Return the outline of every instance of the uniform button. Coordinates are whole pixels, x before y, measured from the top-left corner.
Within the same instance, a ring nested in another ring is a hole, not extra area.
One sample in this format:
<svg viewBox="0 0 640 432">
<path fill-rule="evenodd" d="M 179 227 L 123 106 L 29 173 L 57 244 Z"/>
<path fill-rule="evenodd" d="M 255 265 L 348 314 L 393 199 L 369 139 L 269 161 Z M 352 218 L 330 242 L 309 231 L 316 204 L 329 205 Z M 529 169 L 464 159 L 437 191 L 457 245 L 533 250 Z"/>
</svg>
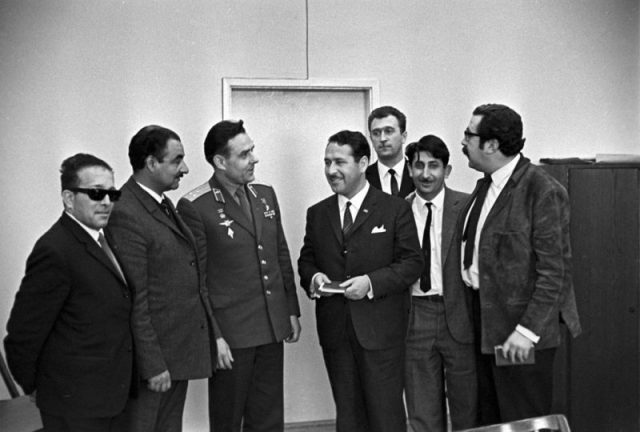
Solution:
<svg viewBox="0 0 640 432">
<path fill-rule="evenodd" d="M 264 265 L 268 264 L 267 263 L 267 261 L 265 260 L 261 260 L 261 264 Z"/>
<path fill-rule="evenodd" d="M 346 278 L 346 279 L 350 279 L 351 277 L 351 275 L 347 275 Z"/>
<path fill-rule="evenodd" d="M 343 249 L 342 251 L 342 255 L 346 255 L 348 253 L 347 249 Z"/>
<path fill-rule="evenodd" d="M 259 250 L 263 250 L 263 246 L 260 244 L 259 243 L 258 248 Z"/>
<path fill-rule="evenodd" d="M 269 279 L 268 275 L 264 275 L 263 278 L 265 281 Z"/>
<path fill-rule="evenodd" d="M 190 264 L 191 266 L 195 266 L 195 261 L 191 261 Z"/>
<path fill-rule="evenodd" d="M 267 290 L 265 291 L 266 295 L 271 295 L 271 291 L 269 290 Z"/>
</svg>

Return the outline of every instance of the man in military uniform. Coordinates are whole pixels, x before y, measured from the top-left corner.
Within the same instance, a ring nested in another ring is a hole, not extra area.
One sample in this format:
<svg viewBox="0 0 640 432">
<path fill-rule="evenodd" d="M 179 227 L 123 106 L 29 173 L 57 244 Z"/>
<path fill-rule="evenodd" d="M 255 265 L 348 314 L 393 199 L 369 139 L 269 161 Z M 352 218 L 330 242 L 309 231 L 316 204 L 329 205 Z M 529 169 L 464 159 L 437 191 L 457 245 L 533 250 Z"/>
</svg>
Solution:
<svg viewBox="0 0 640 432">
<path fill-rule="evenodd" d="M 209 181 L 184 196 L 178 204 L 179 211 L 196 236 L 200 250 L 206 250 L 207 283 L 214 311 L 216 336 L 218 351 L 216 377 L 209 381 L 209 408 L 211 429 L 217 431 L 239 431 L 242 424 L 245 430 L 266 431 L 282 431 L 284 427 L 283 402 L 283 342 L 297 342 L 300 333 L 299 310 L 291 261 L 281 222 L 281 216 L 274 190 L 270 186 L 253 183 L 255 165 L 258 161 L 254 153 L 254 145 L 243 126 L 243 122 L 221 121 L 211 128 L 204 142 L 206 160 L 214 167 L 214 174 Z"/>
</svg>

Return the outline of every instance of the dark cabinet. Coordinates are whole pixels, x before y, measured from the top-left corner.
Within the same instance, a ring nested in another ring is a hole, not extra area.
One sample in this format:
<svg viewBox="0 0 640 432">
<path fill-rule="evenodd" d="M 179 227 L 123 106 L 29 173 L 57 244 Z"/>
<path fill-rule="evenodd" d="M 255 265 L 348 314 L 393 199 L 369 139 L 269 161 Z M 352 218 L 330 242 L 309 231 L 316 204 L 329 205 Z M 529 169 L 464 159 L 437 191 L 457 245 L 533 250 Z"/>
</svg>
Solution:
<svg viewBox="0 0 640 432">
<path fill-rule="evenodd" d="M 571 238 L 573 257 L 573 276 L 577 303 L 583 330 L 582 335 L 576 339 L 565 338 L 565 344 L 558 353 L 556 368 L 556 385 L 554 397 L 556 408 L 568 415 L 572 431 L 579 432 L 603 431 L 614 432 L 636 432 L 640 430 L 640 358 L 639 354 L 640 314 L 640 165 L 559 164 L 542 166 L 568 188 L 571 205 Z"/>
</svg>

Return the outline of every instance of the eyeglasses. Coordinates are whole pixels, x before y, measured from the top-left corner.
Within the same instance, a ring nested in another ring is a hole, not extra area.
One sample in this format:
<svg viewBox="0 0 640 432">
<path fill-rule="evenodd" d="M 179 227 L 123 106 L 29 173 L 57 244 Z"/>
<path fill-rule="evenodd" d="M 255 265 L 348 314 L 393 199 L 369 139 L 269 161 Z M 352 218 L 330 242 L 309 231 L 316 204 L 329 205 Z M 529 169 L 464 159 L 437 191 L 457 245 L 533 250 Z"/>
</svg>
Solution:
<svg viewBox="0 0 640 432">
<path fill-rule="evenodd" d="M 465 141 L 469 141 L 472 137 L 480 137 L 482 136 L 478 134 L 470 131 L 469 129 L 465 129 L 464 132 L 464 137 Z"/>
<path fill-rule="evenodd" d="M 79 192 L 87 194 L 90 199 L 94 201 L 102 201 L 107 194 L 112 202 L 118 201 L 121 195 L 121 190 L 111 189 L 87 188 L 69 188 L 68 190 L 75 192 Z"/>
</svg>

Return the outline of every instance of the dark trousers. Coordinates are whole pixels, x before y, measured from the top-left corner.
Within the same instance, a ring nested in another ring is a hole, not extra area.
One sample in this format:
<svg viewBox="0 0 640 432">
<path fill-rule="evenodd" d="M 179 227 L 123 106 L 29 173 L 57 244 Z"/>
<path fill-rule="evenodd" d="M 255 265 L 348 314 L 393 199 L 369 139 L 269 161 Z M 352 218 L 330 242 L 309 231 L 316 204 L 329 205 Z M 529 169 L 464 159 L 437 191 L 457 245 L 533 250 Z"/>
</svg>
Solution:
<svg viewBox="0 0 640 432">
<path fill-rule="evenodd" d="M 480 306 L 478 293 L 474 291 L 473 300 L 473 311 L 474 327 L 476 331 L 476 343 L 479 402 L 479 425 L 485 425 L 551 414 L 553 390 L 553 366 L 556 349 L 552 348 L 535 351 L 535 364 L 529 365 L 507 366 L 496 366 L 494 354 L 484 354 L 480 353 L 481 335 Z"/>
<path fill-rule="evenodd" d="M 43 427 L 43 432 L 127 432 L 128 430 L 125 420 L 124 413 L 114 417 L 88 418 L 80 418 L 59 416 L 40 411 Z"/>
<path fill-rule="evenodd" d="M 283 343 L 273 343 L 255 347 L 239 349 L 232 349 L 233 361 L 231 370 L 217 370 L 215 376 L 209 380 L 209 402 L 210 430 L 217 432 L 237 432 L 242 430 L 246 432 L 282 432 L 284 428 L 283 363 Z"/>
<path fill-rule="evenodd" d="M 453 431 L 474 427 L 477 419 L 477 383 L 475 353 L 473 343 L 464 344 L 458 342 L 451 336 L 446 321 L 444 303 L 421 298 L 416 298 L 412 303 L 406 349 L 405 372 L 405 394 L 407 405 L 409 423 L 413 432 L 446 432 L 447 428 L 446 400 L 448 400 Z"/>
<path fill-rule="evenodd" d="M 146 382 L 140 383 L 138 394 L 137 398 L 129 400 L 126 411 L 128 425 L 128 432 L 178 432 L 182 431 L 182 424 L 183 412 L 188 385 L 188 381 L 172 381 L 170 390 L 163 392 L 155 392 L 148 389 Z"/>
<path fill-rule="evenodd" d="M 391 348 L 378 350 L 366 350 L 359 344 L 350 319 L 347 319 L 347 337 L 335 349 L 323 349 L 324 360 L 328 373 L 337 412 L 336 428 L 337 432 L 396 432 L 406 430 L 406 418 L 402 396 L 403 386 L 405 346 L 402 339 L 398 345 Z"/>
</svg>

